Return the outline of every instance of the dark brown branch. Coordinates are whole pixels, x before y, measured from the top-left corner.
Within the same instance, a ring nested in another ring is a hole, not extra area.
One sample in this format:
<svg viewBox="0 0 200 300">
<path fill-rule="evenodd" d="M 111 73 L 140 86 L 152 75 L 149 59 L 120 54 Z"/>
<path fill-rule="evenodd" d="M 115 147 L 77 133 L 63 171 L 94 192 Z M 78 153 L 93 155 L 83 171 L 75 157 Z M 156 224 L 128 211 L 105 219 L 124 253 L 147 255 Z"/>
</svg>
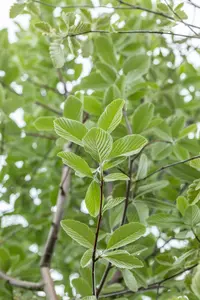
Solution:
<svg viewBox="0 0 200 300">
<path fill-rule="evenodd" d="M 47 135 L 39 133 L 27 132 L 25 132 L 26 136 L 29 136 L 42 138 L 51 140 L 55 140 L 58 138 L 56 136 L 52 135 Z"/>
<path fill-rule="evenodd" d="M 100 293 L 104 285 L 106 280 L 111 268 L 112 268 L 112 264 L 109 262 L 104 273 L 102 278 L 101 279 L 99 286 L 97 290 L 97 294 L 96 292 L 98 298 L 101 298 Z"/>
<path fill-rule="evenodd" d="M 62 112 L 51 107 L 50 106 L 39 101 L 35 101 L 35 104 L 42 107 L 47 110 L 52 112 L 60 116 L 62 115 Z"/>
<path fill-rule="evenodd" d="M 192 231 L 197 241 L 200 243 L 200 239 L 199 238 L 195 232 L 195 231 L 192 227 Z"/>
<path fill-rule="evenodd" d="M 97 225 L 95 236 L 94 247 L 93 246 L 92 263 L 92 285 L 93 295 L 94 295 L 98 298 L 96 287 L 95 272 L 95 271 L 96 253 L 98 240 L 100 228 L 102 217 L 103 198 L 103 191 L 104 183 L 102 175 L 101 176 L 100 191 L 100 200 L 99 213 Z"/>
<path fill-rule="evenodd" d="M 15 286 L 21 288 L 32 290 L 42 290 L 43 288 L 43 283 L 41 282 L 37 283 L 26 281 L 20 280 L 12 277 L 1 271 L 0 272 L 0 278 L 8 282 L 10 285 Z"/>
<path fill-rule="evenodd" d="M 183 164 L 190 161 L 200 158 L 200 155 L 196 155 L 198 156 L 195 156 L 191 158 L 177 162 L 164 166 L 160 168 L 149 174 L 145 177 L 134 181 L 133 183 L 141 182 L 141 181 L 145 180 L 154 175 L 166 169 L 176 166 L 180 164 Z"/>
</svg>

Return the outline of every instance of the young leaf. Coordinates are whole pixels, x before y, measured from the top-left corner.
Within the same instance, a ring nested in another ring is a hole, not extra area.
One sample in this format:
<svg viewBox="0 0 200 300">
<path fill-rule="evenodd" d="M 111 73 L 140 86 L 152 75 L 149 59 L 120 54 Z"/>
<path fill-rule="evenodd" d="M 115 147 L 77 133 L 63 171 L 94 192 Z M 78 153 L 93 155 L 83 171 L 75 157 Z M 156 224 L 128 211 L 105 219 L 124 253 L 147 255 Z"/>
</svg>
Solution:
<svg viewBox="0 0 200 300">
<path fill-rule="evenodd" d="M 34 26 L 40 31 L 44 34 L 51 34 L 52 30 L 52 29 L 49 23 L 45 22 L 36 22 Z"/>
<path fill-rule="evenodd" d="M 192 278 L 192 284 L 191 286 L 192 290 L 196 296 L 198 300 L 199 297 L 200 299 L 200 284 L 199 286 L 200 278 L 200 271 L 199 266 L 197 271 Z"/>
<path fill-rule="evenodd" d="M 118 205 L 126 199 L 124 197 L 114 198 L 110 197 L 112 198 L 109 198 L 107 202 L 103 208 L 103 212 L 105 212 L 105 211 L 110 209 Z"/>
<path fill-rule="evenodd" d="M 137 55 L 133 55 L 132 57 L 128 57 L 124 64 L 123 69 L 125 74 L 129 73 L 129 72 L 131 73 L 131 77 L 135 80 L 142 77 L 145 73 L 146 74 L 150 66 L 150 57 L 149 57 L 145 54 L 139 54 Z"/>
<path fill-rule="evenodd" d="M 59 151 L 58 156 L 62 158 L 63 163 L 67 165 L 78 173 L 83 176 L 92 177 L 92 173 L 90 168 L 85 160 L 79 156 L 71 152 L 60 152 Z"/>
<path fill-rule="evenodd" d="M 112 82 L 113 84 L 116 78 L 116 73 L 114 69 L 110 66 L 106 64 L 99 62 L 97 63 L 96 64 L 97 72 L 99 72 L 104 79 L 112 84 Z"/>
<path fill-rule="evenodd" d="M 200 197 L 200 181 L 199 179 L 195 179 L 197 180 L 194 180 L 192 184 L 189 187 L 187 192 L 187 196 L 189 204 L 193 205 L 197 203 L 198 201 L 199 203 Z"/>
<path fill-rule="evenodd" d="M 81 245 L 87 248 L 93 248 L 95 236 L 91 229 L 85 224 L 78 221 L 72 220 L 63 220 L 62 222 L 61 220 L 61 225 L 65 232 L 74 240 Z"/>
<path fill-rule="evenodd" d="M 80 278 L 76 278 L 72 280 L 72 284 L 78 293 L 84 297 L 91 294 L 91 288 L 88 282 L 84 279 L 79 277 Z"/>
<path fill-rule="evenodd" d="M 50 56 L 52 60 L 53 64 L 55 68 L 62 68 L 65 62 L 64 54 L 61 44 L 59 40 L 56 40 L 50 44 L 49 53 L 50 51 Z"/>
<path fill-rule="evenodd" d="M 168 215 L 163 213 L 158 213 L 160 214 L 156 214 L 149 217 L 147 221 L 149 225 L 154 225 L 163 228 L 176 228 L 181 226 L 182 224 L 183 226 L 183 221 L 177 216 Z"/>
<path fill-rule="evenodd" d="M 167 157 L 169 157 L 172 151 L 172 145 L 168 144 L 167 145 L 164 143 L 159 142 L 153 145 L 152 146 L 152 150 L 151 155 L 152 153 L 152 159 L 155 160 L 162 160 L 166 158 Z"/>
<path fill-rule="evenodd" d="M 115 66 L 116 62 L 115 50 L 114 49 L 111 41 L 108 37 L 104 36 L 98 36 L 95 40 L 95 46 L 97 53 L 98 57 L 105 63 L 112 66 Z"/>
<path fill-rule="evenodd" d="M 200 223 L 200 210 L 198 206 L 196 205 L 191 205 L 193 206 L 189 206 L 185 211 L 184 218 L 184 223 L 192 227 L 195 226 Z"/>
<path fill-rule="evenodd" d="M 136 154 L 144 147 L 147 142 L 147 141 L 143 136 L 139 135 L 134 135 L 134 134 L 132 135 L 128 135 L 121 138 L 117 140 L 113 143 L 113 147 L 110 157 L 127 156 L 132 156 L 130 155 Z"/>
<path fill-rule="evenodd" d="M 91 29 L 91 25 L 89 23 L 79 22 L 78 25 L 72 25 L 69 29 L 69 33 L 71 36 L 75 35 L 79 35 L 83 33 L 88 33 Z"/>
<path fill-rule="evenodd" d="M 142 153 L 140 157 L 138 169 L 136 177 L 137 180 L 142 178 L 146 177 L 148 168 L 148 160 L 146 155 Z"/>
<path fill-rule="evenodd" d="M 89 265 L 92 259 L 92 257 L 93 249 L 90 249 L 86 250 L 81 259 L 80 263 L 82 268 L 84 268 Z"/>
<path fill-rule="evenodd" d="M 146 194 L 149 193 L 159 190 L 160 190 L 168 185 L 170 183 L 166 180 L 160 180 L 160 181 L 148 184 L 143 185 L 138 187 L 138 193 L 136 197 L 137 198 L 141 197 L 141 196 Z"/>
<path fill-rule="evenodd" d="M 135 133 L 140 133 L 146 129 L 150 123 L 153 117 L 154 112 L 154 108 L 153 104 L 147 102 L 139 106 L 138 106 L 133 115 L 132 122 L 132 126 L 134 134 Z"/>
<path fill-rule="evenodd" d="M 122 247 L 135 241 L 141 237 L 145 232 L 146 230 L 145 226 L 141 224 L 136 222 L 131 222 L 133 223 L 126 224 L 120 227 L 114 231 L 109 240 L 107 245 L 107 249 L 113 249 L 117 248 Z"/>
<path fill-rule="evenodd" d="M 56 118 L 54 117 L 40 117 L 34 122 L 34 126 L 35 126 L 37 130 L 48 131 L 52 131 L 54 128 L 54 123 L 53 123 Z"/>
<path fill-rule="evenodd" d="M 126 175 L 122 173 L 112 173 L 104 177 L 104 181 L 106 182 L 117 181 L 123 180 L 123 181 L 125 180 L 126 181 L 131 179 Z"/>
<path fill-rule="evenodd" d="M 123 270 L 122 272 L 124 280 L 125 283 L 129 290 L 134 291 L 132 292 L 137 292 L 138 288 L 138 285 L 136 280 L 132 272 L 128 270 Z"/>
<path fill-rule="evenodd" d="M 135 257 L 131 255 L 126 251 L 122 250 L 117 250 L 109 252 L 108 252 L 102 255 L 102 257 L 110 262 L 115 266 L 119 268 L 126 269 L 139 268 L 143 267 L 143 265 L 142 261 Z"/>
<path fill-rule="evenodd" d="M 100 185 L 94 180 L 89 186 L 86 194 L 85 201 L 86 206 L 91 216 L 96 217 L 98 215 L 100 207 Z"/>
<path fill-rule="evenodd" d="M 25 6 L 25 5 L 23 2 L 22 4 L 18 3 L 15 3 L 11 6 L 10 11 L 10 18 L 14 18 L 18 16 L 23 10 Z"/>
<path fill-rule="evenodd" d="M 102 110 L 101 104 L 95 97 L 91 96 L 89 96 L 85 95 L 84 98 L 84 110 L 90 114 L 97 116 L 99 116 L 101 114 Z"/>
<path fill-rule="evenodd" d="M 63 138 L 82 146 L 82 140 L 85 135 L 86 135 L 87 131 L 86 127 L 81 123 L 77 121 L 64 118 L 59 118 L 54 121 L 54 127 L 57 134 Z"/>
<path fill-rule="evenodd" d="M 120 157 L 116 158 L 106 161 L 103 166 L 103 170 L 107 170 L 112 168 L 122 163 L 126 158 L 127 157 Z"/>
<path fill-rule="evenodd" d="M 176 206 L 178 210 L 179 210 L 182 215 L 183 217 L 185 213 L 185 209 L 186 210 L 188 206 L 188 202 L 186 198 L 183 196 L 179 196 L 176 200 Z"/>
<path fill-rule="evenodd" d="M 82 120 L 83 106 L 81 102 L 77 97 L 73 96 L 69 96 L 65 102 L 64 107 L 63 116 L 66 118 L 74 120 L 80 121 Z"/>
<path fill-rule="evenodd" d="M 125 100 L 117 99 L 113 101 L 106 107 L 106 109 L 105 110 L 100 117 L 98 121 L 98 126 L 106 131 L 110 132 L 110 133 L 118 126 L 121 121 L 122 117 L 122 110 L 125 102 L 123 101 Z"/>
<path fill-rule="evenodd" d="M 112 138 L 110 134 L 100 128 L 91 128 L 85 136 L 83 140 L 83 144 L 86 152 L 88 152 L 93 158 L 95 160 L 99 162 L 103 162 L 109 155 L 112 149 Z"/>
</svg>

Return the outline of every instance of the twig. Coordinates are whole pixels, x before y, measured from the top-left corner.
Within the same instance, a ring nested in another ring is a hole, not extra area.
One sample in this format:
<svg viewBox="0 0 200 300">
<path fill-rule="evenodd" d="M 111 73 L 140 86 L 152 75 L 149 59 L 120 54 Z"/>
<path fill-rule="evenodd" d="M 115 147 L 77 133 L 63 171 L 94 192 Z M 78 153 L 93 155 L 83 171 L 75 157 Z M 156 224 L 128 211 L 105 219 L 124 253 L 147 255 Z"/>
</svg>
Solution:
<svg viewBox="0 0 200 300">
<path fill-rule="evenodd" d="M 61 69 L 57 69 L 57 72 L 59 80 L 62 82 L 64 90 L 64 95 L 65 97 L 68 95 L 67 86 L 66 88 L 66 83 L 62 74 L 62 73 Z"/>
<path fill-rule="evenodd" d="M 183 164 L 190 161 L 200 158 L 200 155 L 196 155 L 198 156 L 195 156 L 191 158 L 177 162 L 164 166 L 160 168 L 149 174 L 143 178 L 133 181 L 133 183 L 141 182 L 141 181 L 145 180 L 159 172 L 160 172 L 168 168 L 170 168 L 176 166 L 180 164 Z"/>
<path fill-rule="evenodd" d="M 174 37 L 179 37 L 195 39 L 200 39 L 200 35 L 187 35 L 179 33 L 175 33 L 168 31 L 147 30 L 146 30 L 130 30 L 126 31 L 116 31 L 112 34 L 151 34 L 166 35 L 170 35 Z M 68 35 L 69 37 L 73 37 L 81 35 L 83 35 L 91 33 L 108 34 L 112 33 L 108 30 L 88 30 L 88 31 L 77 33 L 69 33 Z"/>
<path fill-rule="evenodd" d="M 103 176 L 101 173 L 100 193 L 100 200 L 99 213 L 97 225 L 95 236 L 94 247 L 93 246 L 92 263 L 92 285 L 93 295 L 95 295 L 98 300 L 98 296 L 96 288 L 95 271 L 96 254 L 98 239 L 100 228 L 102 218 L 102 214 L 103 198 L 103 189 L 104 185 Z"/>
<path fill-rule="evenodd" d="M 47 110 L 52 112 L 56 114 L 61 116 L 62 114 L 62 112 L 57 110 L 53 108 L 48 105 L 38 101 L 35 101 L 35 104 L 44 108 Z"/>
<path fill-rule="evenodd" d="M 52 279 L 50 273 L 49 267 L 42 267 L 41 269 L 41 273 L 44 280 L 44 290 L 46 294 L 46 299 L 53 300 L 58 300 L 54 287 L 54 284 Z"/>
<path fill-rule="evenodd" d="M 63 5 L 58 7 L 61 8 L 62 9 L 77 9 L 81 8 L 88 9 L 97 9 L 102 8 L 114 10 L 138 10 L 143 11 L 162 17 L 169 19 L 173 21 L 180 22 L 176 20 L 176 19 L 169 15 L 161 12 L 151 10 L 147 8 L 137 5 L 133 5 L 129 3 L 127 3 L 123 1 L 117 1 L 121 4 L 123 4 L 126 6 L 104 6 L 106 5 L 94 6 L 89 4 L 73 5 Z M 54 8 L 55 8 L 59 6 L 51 4 L 50 4 L 43 1 L 36 0 L 32 0 L 32 1 L 40 4 L 43 5 Z M 187 26 L 190 26 L 197 29 L 200 29 L 198 26 L 191 24 L 185 22 L 184 24 Z"/>
<path fill-rule="evenodd" d="M 55 136 L 51 135 L 47 135 L 39 133 L 29 132 L 25 132 L 26 136 L 29 136 L 42 138 L 51 140 L 55 140 L 58 138 Z"/>
<path fill-rule="evenodd" d="M 200 10 L 200 6 L 190 0 L 188 0 L 188 3 L 196 8 L 199 8 Z"/>
<path fill-rule="evenodd" d="M 100 282 L 99 286 L 97 290 L 97 297 L 101 298 L 100 295 L 100 293 L 104 285 L 106 280 L 111 268 L 112 268 L 112 264 L 109 262 L 103 275 Z"/>
<path fill-rule="evenodd" d="M 47 89 L 45 90 L 49 90 L 59 95 L 61 95 L 57 89 L 53 87 L 49 86 L 46 84 L 41 84 L 36 82 L 29 78 L 26 80 L 28 81 L 34 85 L 41 89 L 42 88 Z"/>
<path fill-rule="evenodd" d="M 33 290 L 42 290 L 43 288 L 43 283 L 41 282 L 37 283 L 26 281 L 20 280 L 12 277 L 1 271 L 0 272 L 0 278 L 8 282 L 10 285 L 26 289 Z"/>
<path fill-rule="evenodd" d="M 197 241 L 200 243 L 200 239 L 199 238 L 195 232 L 195 231 L 192 227 L 192 231 Z"/>
<path fill-rule="evenodd" d="M 2 84 L 2 86 L 14 94 L 21 97 L 22 96 L 24 95 L 22 94 L 18 94 L 11 86 L 0 80 L 0 84 Z"/>
</svg>

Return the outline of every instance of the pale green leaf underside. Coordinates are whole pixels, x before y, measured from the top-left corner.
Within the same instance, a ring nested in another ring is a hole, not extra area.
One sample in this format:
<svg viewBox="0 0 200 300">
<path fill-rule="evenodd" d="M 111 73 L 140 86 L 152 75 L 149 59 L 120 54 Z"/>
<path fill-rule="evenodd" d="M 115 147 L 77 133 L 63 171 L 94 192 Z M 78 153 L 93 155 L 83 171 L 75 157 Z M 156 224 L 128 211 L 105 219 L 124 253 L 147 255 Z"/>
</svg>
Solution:
<svg viewBox="0 0 200 300">
<path fill-rule="evenodd" d="M 132 272 L 128 270 L 123 270 L 123 272 L 122 272 L 124 280 L 126 285 L 129 289 L 130 290 L 134 292 L 136 292 L 138 289 L 138 285 L 136 280 Z"/>
<path fill-rule="evenodd" d="M 132 134 L 134 135 L 128 135 L 117 140 L 113 143 L 113 147 L 110 157 L 124 156 L 128 156 L 136 154 L 147 144 L 147 141 L 144 137 L 140 135 L 136 135 Z"/>
<path fill-rule="evenodd" d="M 121 181 L 119 180 L 123 181 L 130 180 L 130 178 L 126 175 L 122 173 L 112 173 L 104 177 L 104 181 L 106 182 L 117 181 Z"/>
<path fill-rule="evenodd" d="M 104 254 L 102 257 L 110 262 L 115 266 L 119 268 L 126 269 L 139 268 L 143 267 L 143 263 L 137 258 L 131 255 L 126 251 L 122 250 L 116 250 Z"/>
<path fill-rule="evenodd" d="M 98 215 L 100 207 L 100 186 L 96 181 L 92 181 L 92 182 L 89 186 L 86 194 L 85 201 L 86 206 L 91 216 L 96 217 Z"/>
<path fill-rule="evenodd" d="M 110 197 L 112 198 L 109 198 L 107 202 L 103 208 L 103 212 L 105 212 L 105 211 L 114 207 L 118 205 L 125 200 L 125 197 L 114 198 Z"/>
<path fill-rule="evenodd" d="M 87 132 L 87 130 L 85 126 L 81 123 L 77 121 L 65 118 L 61 117 L 63 118 L 59 118 L 54 121 L 54 127 L 57 134 L 61 137 L 77 144 L 82 146 L 82 140 L 85 135 Z"/>
<path fill-rule="evenodd" d="M 94 242 L 95 237 L 94 234 L 89 227 L 85 224 L 78 221 L 72 220 L 63 220 L 62 222 L 61 220 L 61 225 L 65 232 L 74 240 L 81 245 L 87 248 L 93 248 Z"/>
<path fill-rule="evenodd" d="M 51 43 L 49 48 L 50 56 L 52 60 L 53 64 L 55 68 L 62 68 L 65 62 L 64 52 L 63 51 L 62 47 L 60 43 L 60 41 L 56 40 L 55 41 Z"/>
<path fill-rule="evenodd" d="M 35 126 L 37 130 L 48 131 L 52 131 L 54 128 L 54 123 L 53 123 L 56 118 L 54 117 L 40 117 L 34 122 L 34 126 Z"/>
<path fill-rule="evenodd" d="M 113 234 L 111 236 L 109 240 L 107 245 L 107 249 L 113 249 L 117 248 L 122 247 L 133 242 L 138 239 L 145 233 L 146 229 L 144 225 L 136 222 L 132 222 L 128 224 L 126 224 L 124 225 L 115 230 Z"/>
<path fill-rule="evenodd" d="M 81 259 L 80 263 L 82 268 L 84 268 L 88 265 L 90 264 L 92 257 L 93 249 L 89 249 L 85 251 Z"/>
<path fill-rule="evenodd" d="M 92 173 L 91 170 L 86 161 L 79 156 L 71 152 L 60 152 L 59 151 L 58 156 L 62 158 L 64 164 L 68 165 L 71 168 L 77 172 L 84 176 L 92 177 Z"/>
<path fill-rule="evenodd" d="M 109 155 L 112 149 L 112 138 L 110 134 L 100 128 L 92 128 L 85 136 L 83 140 L 83 144 L 86 152 L 88 152 L 93 158 L 95 160 L 99 162 L 103 162 Z"/>
<path fill-rule="evenodd" d="M 98 121 L 98 126 L 106 131 L 110 132 L 110 133 L 118 126 L 121 121 L 122 117 L 122 110 L 125 102 L 123 101 L 125 100 L 117 99 L 113 101 L 106 107 L 106 109 L 105 110 L 100 117 Z"/>
</svg>

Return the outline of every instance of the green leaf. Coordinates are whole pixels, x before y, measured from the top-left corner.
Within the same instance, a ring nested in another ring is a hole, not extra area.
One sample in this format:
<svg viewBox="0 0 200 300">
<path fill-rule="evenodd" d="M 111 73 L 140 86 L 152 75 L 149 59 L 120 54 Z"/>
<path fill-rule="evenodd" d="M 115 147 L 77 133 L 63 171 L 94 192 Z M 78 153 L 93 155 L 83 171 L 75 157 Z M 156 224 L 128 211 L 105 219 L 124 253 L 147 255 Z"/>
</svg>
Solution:
<svg viewBox="0 0 200 300">
<path fill-rule="evenodd" d="M 114 51 L 113 45 L 111 39 L 105 36 L 98 36 L 95 40 L 95 46 L 97 55 L 102 61 L 103 62 L 109 65 L 114 66 L 115 66 L 116 62 L 115 49 Z"/>
<path fill-rule="evenodd" d="M 195 159 L 189 162 L 189 165 L 194 168 L 198 170 L 200 170 L 200 158 L 196 158 L 198 159 Z"/>
<path fill-rule="evenodd" d="M 131 222 L 133 223 L 126 224 L 120 227 L 114 231 L 109 240 L 107 245 L 107 249 L 113 249 L 117 248 L 122 247 L 135 241 L 141 237 L 145 232 L 146 230 L 145 226 L 141 224 L 136 222 Z"/>
<path fill-rule="evenodd" d="M 93 250 L 94 241 L 95 237 L 94 234 L 90 228 L 85 224 L 78 221 L 72 220 L 63 220 L 62 222 L 61 220 L 61 225 L 65 232 L 74 240 L 81 245 L 87 248 L 92 248 Z"/>
<path fill-rule="evenodd" d="M 175 228 L 179 227 L 184 224 L 183 223 L 181 219 L 177 216 L 168 215 L 163 213 L 158 213 L 160 214 L 156 214 L 149 217 L 147 221 L 149 224 L 150 225 L 154 225 L 163 228 Z"/>
<path fill-rule="evenodd" d="M 94 296 L 88 296 L 81 299 L 82 300 L 96 300 L 96 297 Z"/>
<path fill-rule="evenodd" d="M 136 180 L 146 177 L 148 168 L 148 160 L 146 155 L 142 153 L 140 157 L 138 168 L 137 174 L 136 176 Z"/>
<path fill-rule="evenodd" d="M 196 205 L 191 205 L 193 206 L 189 206 L 185 211 L 184 218 L 184 223 L 192 227 L 200 223 L 200 210 L 198 206 Z"/>
<path fill-rule="evenodd" d="M 85 94 L 84 99 L 84 110 L 88 113 L 93 115 L 98 116 L 101 114 L 102 110 L 101 104 L 95 97 L 91 96 L 86 96 Z"/>
<path fill-rule="evenodd" d="M 62 68 L 64 66 L 65 60 L 64 54 L 61 44 L 59 40 L 56 40 L 50 44 L 49 53 L 50 51 L 50 56 L 52 60 L 53 64 L 55 68 Z"/>
<path fill-rule="evenodd" d="M 52 29 L 49 23 L 45 22 L 37 22 L 37 24 L 36 22 L 34 26 L 37 28 L 35 29 L 37 29 L 45 34 L 51 34 L 52 30 Z"/>
<path fill-rule="evenodd" d="M 138 192 L 136 198 L 138 198 L 145 194 L 150 193 L 155 191 L 160 190 L 167 186 L 170 183 L 166 180 L 160 180 L 160 181 L 148 184 L 143 185 L 138 187 Z"/>
<path fill-rule="evenodd" d="M 109 155 L 112 149 L 112 138 L 110 134 L 100 128 L 91 128 L 85 136 L 83 140 L 84 147 L 86 152 L 88 152 L 93 158 L 95 160 L 99 162 L 103 162 Z"/>
<path fill-rule="evenodd" d="M 76 278 L 72 280 L 72 284 L 76 290 L 76 292 L 84 297 L 91 294 L 91 288 L 87 281 L 85 279 L 81 278 Z"/>
<path fill-rule="evenodd" d="M 146 129 L 150 123 L 153 117 L 154 111 L 154 105 L 151 103 L 147 102 L 137 107 L 137 108 L 134 112 L 132 120 L 132 124 L 133 132 L 136 133 L 140 133 Z"/>
<path fill-rule="evenodd" d="M 125 157 L 118 157 L 120 158 L 116 158 L 106 161 L 103 166 L 103 170 L 107 170 L 112 168 L 122 163 L 127 158 Z"/>
<path fill-rule="evenodd" d="M 172 152 L 172 146 L 168 144 L 160 142 L 157 143 L 152 146 L 152 156 L 153 160 L 162 160 L 166 158 L 167 157 L 169 157 Z"/>
<path fill-rule="evenodd" d="M 128 270 L 123 270 L 122 272 L 124 280 L 125 283 L 128 289 L 134 292 L 137 292 L 138 288 L 138 285 L 136 280 L 132 272 Z"/>
<path fill-rule="evenodd" d="M 65 102 L 64 107 L 63 116 L 66 118 L 78 121 L 82 121 L 83 107 L 83 106 L 81 102 L 77 97 L 73 96 L 69 96 Z"/>
<path fill-rule="evenodd" d="M 86 250 L 81 259 L 80 263 L 82 268 L 84 268 L 89 265 L 92 259 L 92 257 L 93 249 L 90 249 Z"/>
<path fill-rule="evenodd" d="M 99 61 L 96 65 L 97 70 L 105 80 L 111 83 L 115 83 L 114 82 L 116 78 L 116 73 L 114 69 L 110 66 L 106 64 L 100 62 Z"/>
<path fill-rule="evenodd" d="M 110 133 L 118 126 L 121 121 L 122 117 L 122 110 L 125 103 L 124 100 L 119 99 L 115 99 L 117 100 L 112 101 L 106 108 L 105 110 L 100 117 L 98 121 L 98 126 L 106 131 L 107 131 Z"/>
<path fill-rule="evenodd" d="M 192 276 L 192 284 L 191 286 L 192 290 L 197 297 L 197 299 L 200 298 L 200 284 L 199 286 L 200 278 L 200 270 L 198 266 L 197 272 Z"/>
<path fill-rule="evenodd" d="M 186 198 L 183 196 L 179 196 L 176 200 L 176 204 L 177 208 L 180 212 L 182 215 L 183 217 L 185 213 L 185 209 L 186 210 L 188 206 L 188 202 Z"/>
<path fill-rule="evenodd" d="M 104 97 L 104 101 L 105 105 L 107 105 L 113 101 L 115 99 L 117 99 L 121 97 L 121 93 L 118 87 L 114 84 L 112 84 L 105 92 Z"/>
<path fill-rule="evenodd" d="M 60 152 L 59 151 L 58 156 L 61 157 L 64 164 L 69 166 L 71 168 L 76 172 L 82 176 L 92 177 L 92 173 L 90 168 L 85 160 L 79 156 L 71 152 Z"/>
<path fill-rule="evenodd" d="M 135 257 L 131 255 L 126 251 L 122 250 L 116 250 L 114 251 L 108 252 L 102 255 L 102 257 L 110 262 L 115 266 L 119 268 L 126 269 L 138 268 L 142 268 L 143 266 L 143 265 L 142 261 Z"/>
<path fill-rule="evenodd" d="M 88 210 L 91 216 L 95 217 L 99 214 L 100 206 L 100 199 L 101 197 L 100 186 L 95 180 L 89 185 L 85 198 L 85 203 Z"/>
<path fill-rule="evenodd" d="M 0 104 L 2 105 L 4 103 L 5 99 L 5 91 L 3 86 L 2 85 L 1 83 L 0 86 Z"/>
<path fill-rule="evenodd" d="M 70 26 L 69 31 L 69 35 L 73 36 L 74 35 L 79 35 L 83 33 L 87 33 L 90 32 L 91 28 L 91 25 L 88 23 L 80 22 L 76 25 L 74 25 Z"/>
<path fill-rule="evenodd" d="M 126 175 L 122 173 L 112 173 L 104 177 L 104 181 L 107 182 L 118 181 L 123 180 L 123 181 L 125 180 L 126 181 L 131 179 Z"/>
<path fill-rule="evenodd" d="M 136 154 L 147 144 L 147 140 L 142 136 L 133 134 L 134 135 L 128 135 L 121 138 L 117 140 L 113 143 L 113 147 L 110 157 L 127 156 L 132 156 L 130 155 Z"/>
<path fill-rule="evenodd" d="M 54 120 L 57 118 L 53 117 L 39 117 L 39 118 L 35 120 L 34 125 L 35 126 L 37 130 L 47 131 L 51 131 L 54 130 Z"/>
<path fill-rule="evenodd" d="M 135 80 L 142 77 L 143 75 L 147 73 L 150 66 L 150 57 L 149 57 L 145 54 L 140 54 L 127 58 L 127 59 L 124 64 L 123 69 L 125 74 L 127 74 L 131 72 L 131 77 Z"/>
<path fill-rule="evenodd" d="M 14 18 L 16 17 L 24 10 L 25 4 L 21 3 L 23 4 L 17 3 L 15 3 L 11 6 L 10 11 L 10 18 Z"/>
<path fill-rule="evenodd" d="M 195 203 L 199 202 L 200 198 L 200 180 L 198 179 L 194 180 L 193 182 L 189 187 L 187 192 L 187 196 L 189 204 L 192 205 L 197 204 Z"/>
<path fill-rule="evenodd" d="M 54 128 L 56 133 L 63 138 L 74 143 L 82 146 L 82 140 L 85 135 L 86 135 L 87 131 L 86 127 L 81 123 L 77 121 L 68 119 L 61 117 L 63 118 L 59 118 L 54 121 Z"/>
<path fill-rule="evenodd" d="M 185 117 L 183 116 L 179 117 L 177 117 L 173 122 L 171 127 L 172 131 L 172 136 L 174 137 L 178 137 L 178 136 L 180 132 L 183 128 L 185 123 Z"/>
<path fill-rule="evenodd" d="M 40 8 L 38 4 L 36 3 L 30 2 L 26 4 L 26 6 L 30 12 L 36 15 L 37 16 L 41 15 L 40 14 Z"/>
<path fill-rule="evenodd" d="M 179 138 L 184 138 L 182 137 L 189 136 L 187 135 L 191 132 L 196 132 L 197 128 L 197 125 L 196 124 L 192 124 L 182 130 L 179 134 Z"/>
<path fill-rule="evenodd" d="M 8 270 L 11 266 L 11 261 L 9 253 L 5 248 L 0 248 L 0 269 L 3 271 L 7 272 Z"/>
<path fill-rule="evenodd" d="M 103 212 L 105 212 L 105 211 L 110 209 L 113 208 L 118 205 L 125 200 L 125 197 L 114 198 L 110 197 L 107 199 L 107 201 L 103 208 Z"/>
</svg>

